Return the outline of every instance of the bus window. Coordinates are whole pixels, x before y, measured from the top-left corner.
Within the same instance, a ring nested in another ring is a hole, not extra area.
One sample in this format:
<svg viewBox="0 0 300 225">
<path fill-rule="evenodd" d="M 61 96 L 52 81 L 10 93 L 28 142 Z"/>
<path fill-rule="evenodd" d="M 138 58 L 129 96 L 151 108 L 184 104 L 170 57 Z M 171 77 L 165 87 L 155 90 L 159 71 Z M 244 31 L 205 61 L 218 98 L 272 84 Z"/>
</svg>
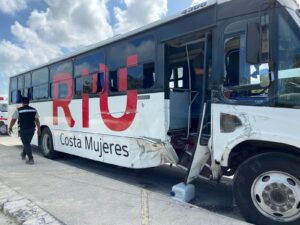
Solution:
<svg viewBox="0 0 300 225">
<path fill-rule="evenodd" d="M 151 35 L 147 35 L 142 37 L 136 38 L 123 43 L 117 44 L 111 47 L 108 51 L 108 66 L 110 70 L 109 77 L 109 89 L 111 93 L 119 92 L 119 70 L 127 67 L 127 84 L 126 90 L 140 90 L 149 89 L 153 87 L 155 83 L 155 65 L 153 61 L 155 57 L 155 38 Z M 131 66 L 133 65 L 127 66 L 127 61 L 128 57 L 133 55 L 137 56 L 137 65 Z"/>
<path fill-rule="evenodd" d="M 17 103 L 17 78 L 15 77 L 13 78 L 11 78 L 10 85 L 10 102 L 13 103 Z"/>
<path fill-rule="evenodd" d="M 32 98 L 31 93 L 31 74 L 29 73 L 27 74 L 25 74 L 24 79 L 24 84 L 23 95 L 24 97 L 28 97 L 30 99 Z"/>
<path fill-rule="evenodd" d="M 246 63 L 245 50 L 245 36 L 244 34 L 234 37 L 229 38 L 225 40 L 225 86 L 243 86 L 259 84 L 261 83 L 259 75 L 268 75 L 265 73 L 269 71 L 261 71 L 264 66 L 258 65 L 251 65 Z M 264 72 L 264 74 L 261 73 Z"/>
<path fill-rule="evenodd" d="M 50 95 L 52 99 L 54 96 L 54 90 L 53 79 L 55 76 L 59 76 L 59 74 L 68 74 L 72 76 L 73 72 L 73 64 L 71 60 L 70 60 L 63 62 L 50 66 Z M 62 83 L 60 83 L 58 89 L 59 93 L 58 94 L 58 98 L 65 98 L 67 95 L 68 90 L 67 89 L 66 84 Z"/>
<path fill-rule="evenodd" d="M 24 76 L 22 75 L 18 77 L 18 92 L 21 93 L 21 98 L 23 95 L 22 91 L 23 93 L 24 84 Z"/>
<path fill-rule="evenodd" d="M 65 83 L 61 83 L 60 85 L 59 83 L 58 90 L 58 97 L 59 99 L 63 99 L 67 97 L 68 93 L 68 85 Z"/>
<path fill-rule="evenodd" d="M 153 87 L 155 83 L 155 68 L 154 63 L 147 63 L 149 64 L 144 64 L 143 67 L 143 89 L 148 89 Z"/>
<path fill-rule="evenodd" d="M 110 92 L 117 92 L 119 91 L 118 80 L 118 71 L 117 70 L 109 72 L 109 88 Z"/>
<path fill-rule="evenodd" d="M 88 70 L 89 74 L 97 73 L 99 70 L 99 65 L 102 63 L 104 63 L 104 53 L 101 51 L 98 50 L 82 55 L 76 58 L 74 64 L 74 75 L 75 77 L 82 76 L 82 73 L 84 69 Z"/>
<path fill-rule="evenodd" d="M 240 38 L 239 36 L 237 37 L 232 37 L 225 40 L 225 65 L 226 71 L 225 82 L 225 86 L 234 86 L 239 85 L 239 81 L 240 61 Z"/>
<path fill-rule="evenodd" d="M 224 59 L 225 63 L 224 68 L 224 86 L 230 90 L 230 87 L 241 87 L 240 91 L 234 91 L 230 93 L 230 98 L 238 98 L 243 97 L 247 98 L 252 97 L 267 97 L 268 93 L 268 87 L 270 82 L 269 77 L 269 67 L 268 63 L 269 59 L 269 21 L 268 16 L 263 16 L 261 19 L 261 29 L 260 60 L 259 58 L 260 64 L 250 64 L 246 62 L 246 37 L 245 32 L 241 32 L 240 34 L 236 34 L 225 38 L 224 45 Z"/>
<path fill-rule="evenodd" d="M 100 64 L 104 64 L 105 59 L 105 55 L 104 54 L 101 50 L 96 50 L 80 56 L 75 59 L 74 66 L 75 88 L 75 93 L 77 96 L 82 94 L 80 93 L 93 94 L 94 94 L 98 93 L 102 91 L 102 86 L 99 73 L 99 66 Z M 86 73 L 83 77 L 83 73 Z M 96 86 L 95 84 L 96 81 Z"/>
<path fill-rule="evenodd" d="M 137 67 L 132 67 L 128 68 L 127 83 L 128 87 L 126 88 L 129 90 L 141 89 L 143 86 L 143 67 L 141 66 L 135 66 Z"/>
<path fill-rule="evenodd" d="M 75 80 L 75 95 L 80 96 L 82 92 L 82 77 L 76 77 Z"/>
<path fill-rule="evenodd" d="M 138 58 L 138 63 L 141 64 L 148 61 L 153 61 L 155 57 L 155 40 L 153 36 L 151 35 L 147 35 L 145 36 L 133 39 L 123 43 L 117 44 L 111 47 L 108 52 L 108 67 L 112 70 L 125 67 L 126 65 L 126 60 L 128 56 L 137 54 Z"/>
<path fill-rule="evenodd" d="M 48 91 L 49 87 L 48 82 L 48 78 L 49 72 L 48 68 L 42 68 L 32 73 L 32 99 L 35 100 L 47 99 L 49 95 Z"/>
<path fill-rule="evenodd" d="M 279 61 L 278 70 L 278 80 L 279 104 L 285 105 L 296 106 L 300 106 L 300 47 L 300 39 L 299 34 L 294 31 L 292 27 L 292 23 L 288 23 L 282 15 L 279 16 L 278 33 L 279 40 L 278 53 L 278 63 Z"/>
<path fill-rule="evenodd" d="M 82 87 L 83 94 L 84 93 L 93 93 L 93 77 L 94 76 L 90 75 L 86 77 L 82 77 L 83 82 Z"/>
</svg>

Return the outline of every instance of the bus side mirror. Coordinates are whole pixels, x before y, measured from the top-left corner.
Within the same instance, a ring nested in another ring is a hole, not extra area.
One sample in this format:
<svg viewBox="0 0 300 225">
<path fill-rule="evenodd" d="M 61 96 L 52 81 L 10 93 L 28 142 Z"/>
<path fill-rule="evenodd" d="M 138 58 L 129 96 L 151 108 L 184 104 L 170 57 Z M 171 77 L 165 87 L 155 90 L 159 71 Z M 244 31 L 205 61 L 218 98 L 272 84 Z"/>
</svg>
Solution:
<svg viewBox="0 0 300 225">
<path fill-rule="evenodd" d="M 247 37 L 246 41 L 247 45 L 246 49 L 247 53 L 247 63 L 252 64 L 259 64 L 260 62 L 260 24 L 253 22 L 249 22 L 247 26 Z"/>
</svg>

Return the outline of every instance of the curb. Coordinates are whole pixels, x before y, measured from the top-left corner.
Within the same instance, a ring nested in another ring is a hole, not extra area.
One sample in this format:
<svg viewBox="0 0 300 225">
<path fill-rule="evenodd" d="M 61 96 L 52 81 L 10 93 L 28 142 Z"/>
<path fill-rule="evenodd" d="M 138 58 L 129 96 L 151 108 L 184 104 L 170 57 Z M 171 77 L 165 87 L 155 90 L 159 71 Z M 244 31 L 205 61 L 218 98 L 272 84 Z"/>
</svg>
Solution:
<svg viewBox="0 0 300 225">
<path fill-rule="evenodd" d="M 28 199 L 22 196 L 18 193 L 7 186 L 0 182 L 0 210 L 5 214 L 16 220 L 18 224 L 23 225 L 65 225 L 59 221 L 51 215 Z"/>
</svg>

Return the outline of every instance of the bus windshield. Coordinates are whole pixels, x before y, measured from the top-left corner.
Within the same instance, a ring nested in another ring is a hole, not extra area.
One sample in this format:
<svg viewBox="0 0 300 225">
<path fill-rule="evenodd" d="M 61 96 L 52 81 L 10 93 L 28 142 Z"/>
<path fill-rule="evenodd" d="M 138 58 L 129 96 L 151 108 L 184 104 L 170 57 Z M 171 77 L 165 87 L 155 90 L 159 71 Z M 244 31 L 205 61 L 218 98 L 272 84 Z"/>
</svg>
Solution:
<svg viewBox="0 0 300 225">
<path fill-rule="evenodd" d="M 7 106 L 7 104 L 0 104 L 0 112 L 7 112 L 8 111 Z"/>
<path fill-rule="evenodd" d="M 300 107 L 300 18 L 298 14 L 297 15 L 298 5 L 293 1 L 284 1 L 286 10 L 289 13 L 284 12 L 281 14 L 279 14 L 278 23 L 278 85 L 279 98 L 278 100 L 279 104 Z M 294 6 L 291 9 L 291 3 Z"/>
</svg>

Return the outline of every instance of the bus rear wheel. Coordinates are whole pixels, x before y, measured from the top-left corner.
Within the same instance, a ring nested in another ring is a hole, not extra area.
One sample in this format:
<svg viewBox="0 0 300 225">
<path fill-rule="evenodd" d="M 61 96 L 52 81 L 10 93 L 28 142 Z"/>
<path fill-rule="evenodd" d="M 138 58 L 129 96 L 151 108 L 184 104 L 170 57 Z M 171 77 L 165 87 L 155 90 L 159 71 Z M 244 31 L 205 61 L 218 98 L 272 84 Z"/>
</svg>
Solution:
<svg viewBox="0 0 300 225">
<path fill-rule="evenodd" d="M 41 147 L 42 153 L 46 158 L 53 159 L 57 157 L 57 153 L 54 149 L 53 140 L 52 134 L 49 128 L 45 128 L 42 130 L 41 139 Z"/>
<path fill-rule="evenodd" d="M 300 161 L 297 157 L 282 153 L 265 153 L 251 158 L 246 161 L 240 166 L 235 175 L 233 189 L 236 202 L 242 214 L 246 219 L 248 221 L 260 225 L 300 225 L 300 171 L 299 169 Z"/>
</svg>

